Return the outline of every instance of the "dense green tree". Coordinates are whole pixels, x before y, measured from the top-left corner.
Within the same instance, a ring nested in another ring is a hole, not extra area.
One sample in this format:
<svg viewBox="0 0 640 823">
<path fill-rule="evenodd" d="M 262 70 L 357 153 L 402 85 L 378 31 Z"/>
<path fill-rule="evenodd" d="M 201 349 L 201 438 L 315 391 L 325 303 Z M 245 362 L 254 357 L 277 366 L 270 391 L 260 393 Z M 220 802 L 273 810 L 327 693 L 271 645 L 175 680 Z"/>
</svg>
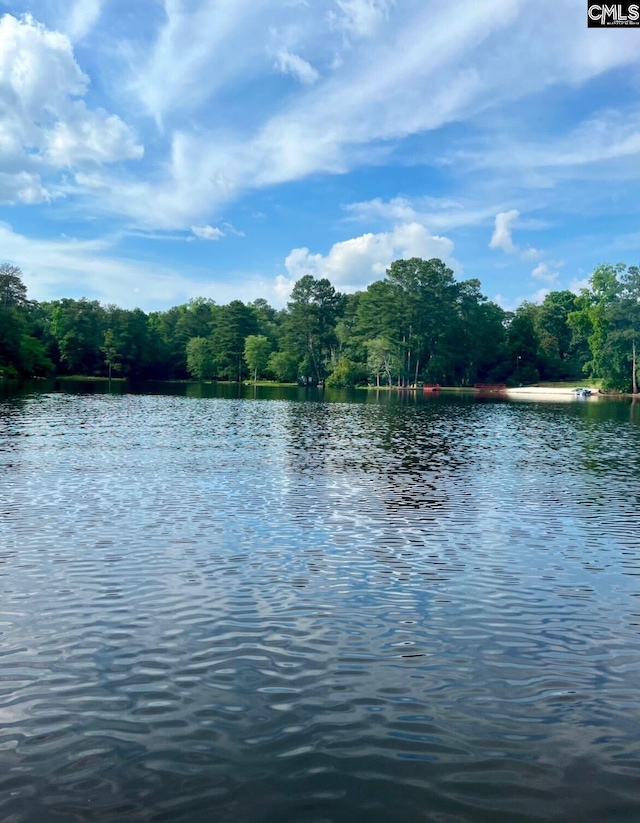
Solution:
<svg viewBox="0 0 640 823">
<path fill-rule="evenodd" d="M 477 382 L 491 382 L 491 372 L 502 362 L 507 361 L 506 344 L 505 312 L 497 305 L 487 300 L 481 292 L 480 282 L 476 278 L 458 283 L 454 305 L 455 313 L 448 319 L 447 328 L 443 332 L 443 353 L 446 359 L 446 372 L 443 376 L 446 381 L 454 384 L 471 385 Z"/>
<path fill-rule="evenodd" d="M 101 350 L 104 354 L 106 363 L 108 370 L 108 377 L 111 381 L 112 373 L 114 369 L 119 371 L 121 367 L 120 358 L 120 354 L 115 340 L 114 333 L 112 328 L 108 328 L 104 334 L 103 345 L 101 346 Z"/>
<path fill-rule="evenodd" d="M 456 300 L 458 289 L 453 273 L 440 259 L 424 260 L 418 258 L 394 261 L 387 271 L 388 293 L 391 299 L 390 319 L 395 328 L 391 330 L 378 323 L 377 336 L 385 336 L 398 344 L 401 367 L 399 381 L 403 386 L 416 382 L 423 371 L 429 380 L 442 380 L 451 367 L 452 350 L 447 344 L 456 316 Z"/>
<path fill-rule="evenodd" d="M 540 342 L 535 325 L 535 318 L 536 306 L 525 301 L 513 314 L 508 325 L 507 334 L 507 344 L 510 369 L 513 375 L 512 380 L 516 385 L 539 382 L 540 376 L 538 367 Z"/>
<path fill-rule="evenodd" d="M 56 342 L 62 368 L 69 373 L 93 375 L 104 373 L 104 359 L 101 349 L 104 337 L 106 313 L 98 301 L 90 301 L 85 298 L 78 300 L 65 298 L 54 302 L 52 308 L 50 330 Z"/>
<path fill-rule="evenodd" d="M 255 314 L 257 334 L 267 337 L 273 349 L 277 347 L 281 336 L 281 314 L 274 308 L 264 298 L 259 298 L 248 304 Z"/>
<path fill-rule="evenodd" d="M 399 380 L 404 353 L 401 343 L 401 334 L 400 323 L 401 309 L 397 301 L 397 291 L 388 279 L 372 282 L 360 296 L 356 312 L 354 334 L 365 353 L 364 361 L 368 363 L 372 344 L 375 353 L 373 363 L 374 369 L 371 373 L 376 376 L 375 360 L 379 359 L 381 345 L 385 353 L 382 367 L 387 375 L 389 382 Z"/>
<path fill-rule="evenodd" d="M 210 338 L 211 349 L 216 365 L 217 376 L 226 377 L 230 380 L 241 381 L 245 373 L 244 356 L 244 349 L 245 339 L 257 331 L 257 322 L 255 314 L 251 308 L 237 299 L 226 305 L 218 308 L 216 328 Z"/>
<path fill-rule="evenodd" d="M 272 353 L 268 362 L 268 370 L 279 382 L 295 382 L 298 377 L 298 358 L 294 355 L 286 351 Z"/>
<path fill-rule="evenodd" d="M 620 273 L 619 277 L 620 285 L 619 298 L 612 313 L 612 336 L 614 345 L 620 346 L 623 363 L 626 358 L 627 370 L 627 389 L 630 383 L 632 394 L 638 394 L 638 371 L 639 367 L 638 350 L 640 339 L 640 267 L 632 266 Z"/>
<path fill-rule="evenodd" d="M 576 303 L 576 310 L 569 315 L 569 321 L 577 338 L 587 338 L 591 358 L 585 365 L 585 370 L 593 376 L 602 378 L 604 387 L 609 389 L 638 392 L 638 336 L 640 332 L 640 274 L 637 267 L 628 268 L 621 264 L 598 266 L 591 275 L 588 288 L 582 291 Z"/>
<path fill-rule="evenodd" d="M 42 376 L 48 374 L 54 366 L 47 356 L 45 345 L 37 334 L 35 320 L 36 306 L 27 299 L 27 290 L 22 280 L 22 271 L 12 264 L 5 263 L 0 265 L 0 376 Z"/>
<path fill-rule="evenodd" d="M 24 308 L 28 304 L 27 295 L 27 290 L 22 280 L 22 272 L 19 267 L 13 265 L 8 263 L 4 263 L 0 265 L 0 310 L 7 311 L 12 308 Z"/>
<path fill-rule="evenodd" d="M 576 308 L 576 295 L 569 291 L 552 291 L 547 295 L 541 305 L 537 306 L 534 315 L 534 323 L 539 339 L 540 372 L 544 380 L 560 380 L 578 377 L 581 372 L 582 363 L 588 358 L 588 348 L 575 337 L 568 321 L 569 316 Z"/>
<path fill-rule="evenodd" d="M 377 388 L 381 385 L 381 376 L 386 376 L 388 386 L 392 385 L 393 377 L 398 371 L 398 366 L 396 354 L 397 347 L 385 337 L 377 337 L 373 339 L 366 341 L 365 345 L 367 352 L 367 367 L 368 371 L 375 379 Z"/>
<path fill-rule="evenodd" d="M 208 339 L 201 337 L 194 337 L 189 340 L 186 347 L 187 367 L 191 376 L 199 380 L 212 379 L 215 375 L 215 362 L 211 348 L 211 344 Z"/>
<path fill-rule="evenodd" d="M 366 372 L 361 366 L 345 357 L 340 357 L 326 380 L 326 386 L 332 388 L 347 388 L 352 387 L 363 377 Z"/>
<path fill-rule="evenodd" d="M 253 374 L 254 378 L 254 382 L 257 382 L 258 375 L 263 373 L 268 364 L 272 348 L 270 342 L 266 336 L 262 335 L 250 335 L 245 338 L 244 353 L 244 359 L 249 369 Z"/>
<path fill-rule="evenodd" d="M 151 369 L 150 322 L 146 314 L 138 308 L 131 310 L 126 310 L 113 306 L 107 306 L 105 319 L 106 331 L 111 331 L 111 345 L 116 350 L 119 370 L 124 376 L 138 378 L 148 376 Z"/>
<path fill-rule="evenodd" d="M 307 274 L 295 283 L 288 306 L 288 312 L 284 322 L 284 349 L 299 359 L 299 371 L 307 383 L 322 383 L 326 377 L 337 346 L 336 325 L 345 304 L 345 297 L 336 291 L 329 281 L 325 278 L 318 280 Z"/>
<path fill-rule="evenodd" d="M 141 309 L 126 310 L 85 299 L 37 303 L 29 301 L 20 270 L 11 264 L 0 265 L 0 371 L 5 375 L 47 374 L 53 367 L 60 373 L 103 375 L 117 367 L 122 375 L 133 378 L 184 378 L 187 374 L 241 380 L 249 367 L 255 378 L 266 370 L 281 380 L 299 380 L 309 384 L 349 385 L 369 375 L 371 382 L 406 386 L 422 380 L 468 386 L 476 382 L 525 382 L 572 378 L 585 367 L 591 375 L 601 377 L 606 387 L 637 392 L 639 383 L 640 273 L 638 267 L 602 265 L 595 270 L 586 289 L 577 297 L 567 291 L 551 292 L 540 305 L 524 303 L 511 314 L 484 298 L 478 280 L 457 281 L 442 260 L 413 259 L 393 261 L 384 278 L 353 295 L 340 295 L 328 280 L 305 276 L 296 283 L 286 310 L 278 311 L 261 298 L 247 305 L 238 300 L 222 307 L 203 297 L 147 316 Z"/>
</svg>

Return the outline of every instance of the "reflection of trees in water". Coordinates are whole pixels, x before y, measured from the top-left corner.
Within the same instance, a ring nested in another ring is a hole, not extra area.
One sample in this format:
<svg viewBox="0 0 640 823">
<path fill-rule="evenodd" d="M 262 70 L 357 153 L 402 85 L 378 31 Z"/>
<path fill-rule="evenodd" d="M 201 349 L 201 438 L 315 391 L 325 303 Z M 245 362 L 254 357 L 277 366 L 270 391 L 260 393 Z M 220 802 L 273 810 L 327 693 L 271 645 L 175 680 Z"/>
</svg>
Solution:
<svg viewBox="0 0 640 823">
<path fill-rule="evenodd" d="M 287 462 L 293 473 L 323 478 L 325 485 L 332 476 L 339 478 L 342 485 L 360 486 L 369 503 L 373 503 L 372 497 L 387 510 L 411 508 L 427 511 L 440 509 L 448 497 L 447 485 L 464 462 L 464 439 L 459 435 L 473 410 L 473 405 L 419 404 L 409 401 L 388 406 L 323 404 L 311 405 L 296 404 L 286 407 Z"/>
<path fill-rule="evenodd" d="M 7 526 L 15 515 L 18 505 L 12 499 L 10 491 L 12 487 L 12 478 L 23 471 L 23 462 L 22 447 L 25 434 L 24 420 L 27 403 L 24 393 L 7 395 L 3 392 L 4 396 L 0 395 L 0 484 L 4 490 L 0 497 L 0 526 Z M 0 541 L 0 566 L 11 563 L 17 555 L 17 551 L 9 549 L 6 543 L 7 532 L 3 532 L 6 540 Z M 0 527 L 0 536 L 4 530 Z"/>
</svg>

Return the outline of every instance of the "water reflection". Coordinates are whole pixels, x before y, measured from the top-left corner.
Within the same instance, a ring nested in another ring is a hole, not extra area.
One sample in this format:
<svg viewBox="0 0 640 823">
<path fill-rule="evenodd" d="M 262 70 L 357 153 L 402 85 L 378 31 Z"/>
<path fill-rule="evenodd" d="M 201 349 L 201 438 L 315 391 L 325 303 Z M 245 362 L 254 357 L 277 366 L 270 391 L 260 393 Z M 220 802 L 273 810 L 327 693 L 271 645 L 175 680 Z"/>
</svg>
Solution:
<svg viewBox="0 0 640 823">
<path fill-rule="evenodd" d="M 632 528 L 640 485 L 638 428 L 631 403 L 563 404 L 476 402 L 474 398 L 430 398 L 339 394 L 326 403 L 318 392 L 251 399 L 230 396 L 188 396 L 193 387 L 176 386 L 146 395 L 92 391 L 27 393 L 0 403 L 0 545 L 0 812 L 3 819 L 28 823 L 45 821 L 408 821 L 634 820 L 640 806 L 640 673 L 637 539 Z"/>
</svg>

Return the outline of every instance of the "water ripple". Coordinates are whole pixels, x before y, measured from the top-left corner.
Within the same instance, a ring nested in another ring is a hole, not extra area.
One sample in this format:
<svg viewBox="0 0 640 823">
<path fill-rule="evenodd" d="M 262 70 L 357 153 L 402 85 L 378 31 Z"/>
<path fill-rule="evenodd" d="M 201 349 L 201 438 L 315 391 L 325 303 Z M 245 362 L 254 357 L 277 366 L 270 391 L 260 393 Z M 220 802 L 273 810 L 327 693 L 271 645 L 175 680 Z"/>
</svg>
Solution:
<svg viewBox="0 0 640 823">
<path fill-rule="evenodd" d="M 7 399 L 0 408 L 0 818 L 13 823 L 96 821 L 382 821 L 627 821 L 639 816 L 640 801 L 640 666 L 637 538 L 632 527 L 640 498 L 640 430 L 619 405 L 482 403 L 443 400 L 421 403 L 320 403 L 135 395 L 70 395 L 58 393 Z"/>
</svg>

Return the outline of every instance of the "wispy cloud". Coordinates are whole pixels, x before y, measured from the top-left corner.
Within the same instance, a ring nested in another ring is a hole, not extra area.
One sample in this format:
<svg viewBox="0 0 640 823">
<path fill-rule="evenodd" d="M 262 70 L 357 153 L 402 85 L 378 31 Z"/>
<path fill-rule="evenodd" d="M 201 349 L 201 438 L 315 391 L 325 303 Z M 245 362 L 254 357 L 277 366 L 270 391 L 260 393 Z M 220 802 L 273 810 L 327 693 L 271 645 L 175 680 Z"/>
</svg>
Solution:
<svg viewBox="0 0 640 823">
<path fill-rule="evenodd" d="M 81 40 L 89 34 L 95 26 L 99 19 L 106 0 L 76 0 L 71 6 L 71 11 L 69 15 L 65 29 L 71 40 L 75 42 Z"/>
<path fill-rule="evenodd" d="M 224 237 L 225 233 L 219 228 L 208 225 L 202 226 L 192 226 L 191 230 L 194 236 L 200 239 L 210 241 L 216 241 Z"/>
<path fill-rule="evenodd" d="M 19 266 L 23 272 L 25 284 L 32 299 L 41 300 L 57 299 L 62 296 L 78 298 L 82 296 L 127 308 L 139 307 L 146 311 L 186 302 L 194 296 L 210 297 L 221 303 L 236 299 L 250 300 L 261 296 L 276 297 L 272 282 L 254 272 L 234 272 L 232 277 L 219 276 L 214 279 L 209 268 L 206 272 L 185 262 L 180 266 L 136 258 L 119 251 L 121 237 L 114 235 L 85 240 L 64 236 L 56 238 L 38 238 L 15 231 L 9 224 L 0 223 L 0 245 L 4 260 Z M 158 239 L 165 240 L 187 239 L 162 234 Z"/>
<path fill-rule="evenodd" d="M 108 222 L 114 260 L 117 235 L 123 247 L 170 238 L 228 239 L 214 247 L 216 256 L 247 249 L 232 237 L 251 213 L 268 214 L 269 224 L 250 224 L 263 243 L 264 283 L 272 284 L 283 249 L 298 249 L 300 264 L 334 276 L 344 289 L 358 286 L 406 250 L 419 247 L 426 254 L 451 254 L 450 237 L 481 276 L 511 277 L 510 294 L 531 278 L 545 285 L 557 269 L 549 258 L 562 256 L 573 271 L 588 270 L 583 243 L 574 242 L 571 260 L 565 252 L 572 238 L 592 236 L 584 220 L 599 210 L 619 221 L 614 233 L 632 236 L 638 210 L 632 189 L 640 174 L 640 112 L 632 83 L 640 59 L 636 31 L 587 31 L 583 9 L 573 0 L 544 0 L 542 7 L 519 0 L 452 0 L 446 6 L 433 0 L 170 0 L 132 5 L 127 16 L 111 0 L 12 0 L 12 13 L 0 17 L 0 99 L 6 102 L 0 122 L 0 200 L 8 220 L 12 206 L 29 207 L 33 221 L 81 222 L 104 238 Z M 351 225 L 350 238 L 338 244 L 326 226 Z M 300 220 L 275 220 L 280 204 L 299 213 Z M 179 247 L 183 255 L 203 256 L 203 245 L 195 242 Z M 288 282 L 301 270 L 283 267 L 282 276 Z M 598 238 L 589 253 L 611 249 Z M 31 6 L 42 18 L 17 16 Z M 487 242 L 510 257 L 487 253 Z M 498 283 L 486 291 L 507 293 Z"/>
<path fill-rule="evenodd" d="M 496 213 L 496 206 L 492 204 L 487 205 L 467 199 L 460 199 L 452 197 L 440 197 L 421 196 L 412 198 L 404 197 L 396 197 L 386 201 L 381 198 L 348 204 L 342 207 L 353 220 L 364 222 L 381 222 L 386 223 L 409 222 L 419 222 L 434 231 L 445 231 L 466 226 L 480 225 L 493 218 Z"/>
<path fill-rule="evenodd" d="M 333 26 L 351 37 L 360 38 L 373 36 L 388 16 L 390 8 L 394 4 L 393 0 L 334 0 L 339 10 L 329 10 L 328 18 Z"/>
<path fill-rule="evenodd" d="M 278 52 L 275 67 L 282 73 L 292 75 L 305 85 L 312 85 L 319 79 L 320 75 L 311 65 L 311 64 L 298 55 L 285 50 Z"/>
<path fill-rule="evenodd" d="M 39 239 L 16 232 L 8 224 L 0 224 L 0 242 L 4 258 L 20 266 L 31 297 L 40 300 L 55 299 L 62 294 L 78 297 L 83 296 L 132 308 L 136 306 L 148 307 L 172 301 L 181 302 L 198 293 L 198 285 L 195 279 L 179 275 L 169 267 L 146 264 L 117 253 L 117 241 L 110 238 L 98 238 L 88 241 L 71 238 L 51 239 Z"/>
</svg>

